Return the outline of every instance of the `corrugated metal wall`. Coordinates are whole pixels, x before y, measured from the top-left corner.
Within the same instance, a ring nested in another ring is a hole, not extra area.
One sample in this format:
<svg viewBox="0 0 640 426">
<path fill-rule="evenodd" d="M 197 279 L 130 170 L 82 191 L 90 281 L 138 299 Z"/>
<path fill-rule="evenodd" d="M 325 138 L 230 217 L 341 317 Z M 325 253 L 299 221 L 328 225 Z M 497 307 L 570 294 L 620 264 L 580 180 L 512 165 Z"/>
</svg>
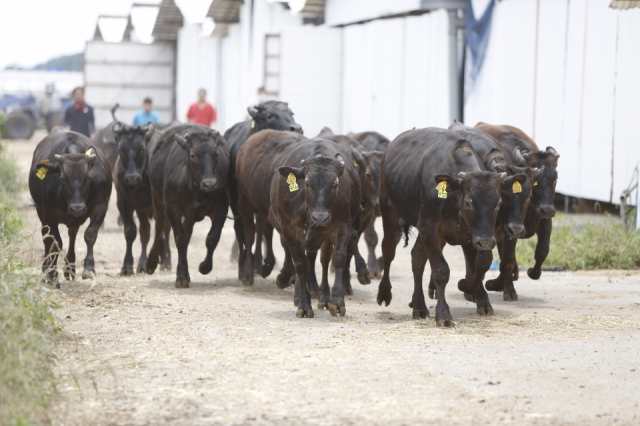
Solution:
<svg viewBox="0 0 640 426">
<path fill-rule="evenodd" d="M 608 2 L 599 1 L 539 0 L 507 0 L 499 3 L 496 8 L 488 53 L 482 73 L 466 100 L 465 119 L 470 124 L 480 121 L 514 124 L 531 134 L 542 147 L 553 144 L 560 152 L 558 191 L 580 197 L 615 202 L 627 184 L 633 169 L 640 160 L 640 129 L 637 125 L 637 101 L 640 97 L 640 54 L 640 10 L 615 11 L 608 8 Z"/>
</svg>

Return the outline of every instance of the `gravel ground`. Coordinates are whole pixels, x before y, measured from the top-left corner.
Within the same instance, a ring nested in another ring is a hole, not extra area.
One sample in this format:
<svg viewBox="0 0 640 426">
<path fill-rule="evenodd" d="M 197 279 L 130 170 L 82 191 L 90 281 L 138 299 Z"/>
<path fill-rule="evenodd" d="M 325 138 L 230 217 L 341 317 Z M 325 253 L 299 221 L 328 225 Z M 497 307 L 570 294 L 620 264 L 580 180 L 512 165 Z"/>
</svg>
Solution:
<svg viewBox="0 0 640 426">
<path fill-rule="evenodd" d="M 539 282 L 523 277 L 517 284 L 520 302 L 503 302 L 497 294 L 491 294 L 495 317 L 479 318 L 474 307 L 459 295 L 455 284 L 464 272 L 460 248 L 448 247 L 445 252 L 453 270 L 447 296 L 457 325 L 454 329 L 436 329 L 433 319 L 413 320 L 408 305 L 412 289 L 410 249 L 400 249 L 392 267 L 393 303 L 387 308 L 375 304 L 377 282 L 365 287 L 354 281 L 354 295 L 347 300 L 347 316 L 339 319 L 317 310 L 315 319 L 296 319 L 291 289 L 277 290 L 273 278 L 256 280 L 254 287 L 243 287 L 236 279 L 236 267 L 229 259 L 233 228 L 228 221 L 214 259 L 214 271 L 206 277 L 197 273 L 197 266 L 204 254 L 204 237 L 209 223 L 200 223 L 195 230 L 189 255 L 193 283 L 190 289 L 175 289 L 171 272 L 123 279 L 118 276 L 124 250 L 124 237 L 116 222 L 117 211 L 113 203 L 95 248 L 97 279 L 62 283 L 62 290 L 52 290 L 61 307 L 56 311 L 66 330 L 56 352 L 60 395 L 52 410 L 52 423 L 63 425 L 353 424 L 450 424 L 581 425 L 640 424 L 640 273 L 612 271 L 568 273 L 545 273 Z M 36 265 L 42 250 L 37 219 L 28 194 L 24 196 L 24 215 L 28 224 L 27 255 Z M 13 142 L 7 146 L 26 174 L 35 143 Z M 79 237 L 78 259 L 84 258 L 84 241 Z M 435 305 L 427 301 L 432 314 Z"/>
</svg>

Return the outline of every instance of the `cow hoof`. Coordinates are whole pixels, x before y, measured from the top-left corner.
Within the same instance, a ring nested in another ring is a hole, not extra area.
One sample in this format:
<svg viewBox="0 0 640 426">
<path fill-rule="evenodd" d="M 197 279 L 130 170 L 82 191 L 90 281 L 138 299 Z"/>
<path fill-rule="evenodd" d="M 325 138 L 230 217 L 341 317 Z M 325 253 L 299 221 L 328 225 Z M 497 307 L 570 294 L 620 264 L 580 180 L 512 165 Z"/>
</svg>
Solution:
<svg viewBox="0 0 640 426">
<path fill-rule="evenodd" d="M 345 286 L 345 294 L 350 296 L 353 295 L 353 289 L 350 283 L 347 283 Z"/>
<path fill-rule="evenodd" d="M 482 316 L 489 316 L 494 314 L 493 308 L 492 307 L 488 300 L 486 302 L 477 304 L 477 313 Z"/>
<path fill-rule="evenodd" d="M 504 290 L 504 287 L 503 282 L 499 279 L 494 279 L 486 281 L 485 286 L 486 290 L 491 291 L 500 292 Z"/>
<path fill-rule="evenodd" d="M 201 262 L 199 266 L 199 272 L 204 275 L 205 275 L 211 272 L 212 268 L 212 261 L 210 260 L 206 260 L 202 262 Z"/>
<path fill-rule="evenodd" d="M 272 272 L 275 265 L 275 262 L 269 261 L 265 261 L 263 265 L 261 266 L 260 270 L 260 274 L 263 278 L 267 278 L 271 273 Z"/>
<path fill-rule="evenodd" d="M 453 320 L 451 319 L 436 319 L 436 326 L 439 327 L 445 327 L 450 328 L 455 327 L 455 324 Z"/>
<path fill-rule="evenodd" d="M 430 316 L 427 308 L 425 307 L 423 308 L 413 308 L 412 313 L 413 319 L 424 319 Z"/>
<path fill-rule="evenodd" d="M 334 316 L 338 316 L 338 315 L 342 317 L 345 316 L 346 312 L 346 306 L 342 303 L 329 303 L 328 305 L 328 309 L 331 315 Z"/>
<path fill-rule="evenodd" d="M 277 275 L 276 282 L 276 286 L 281 289 L 283 289 L 288 287 L 292 284 L 291 281 L 291 277 L 281 273 Z"/>
<path fill-rule="evenodd" d="M 359 272 L 358 273 L 357 278 L 358 276 L 358 281 L 363 285 L 367 285 L 371 283 L 371 281 L 369 277 L 369 274 L 367 270 Z"/>
<path fill-rule="evenodd" d="M 158 265 L 158 259 L 152 256 L 148 258 L 145 266 L 145 270 L 147 274 L 153 274 L 155 271 Z"/>
<path fill-rule="evenodd" d="M 95 278 L 95 271 L 85 270 L 84 270 L 82 274 L 82 279 L 91 279 Z"/>
<path fill-rule="evenodd" d="M 180 277 L 182 278 L 177 278 L 175 282 L 175 288 L 189 288 L 190 286 L 190 279 L 188 278 Z"/>
<path fill-rule="evenodd" d="M 310 305 L 306 307 L 299 307 L 296 312 L 296 317 L 301 318 L 312 318 L 314 317 L 314 313 Z"/>
<path fill-rule="evenodd" d="M 165 272 L 170 272 L 172 268 L 170 263 L 162 263 L 160 266 L 160 271 Z"/>
<path fill-rule="evenodd" d="M 69 281 L 74 281 L 76 276 L 75 270 L 66 270 L 64 273 L 64 278 Z"/>
<path fill-rule="evenodd" d="M 120 272 L 120 275 L 123 276 L 130 276 L 134 275 L 133 266 L 131 265 L 126 265 L 128 266 L 123 266 Z"/>
<path fill-rule="evenodd" d="M 466 301 L 473 302 L 477 301 L 476 300 L 475 297 L 472 293 L 466 292 L 464 292 L 463 295 Z"/>
<path fill-rule="evenodd" d="M 472 283 L 469 280 L 465 279 L 460 279 L 458 282 L 458 290 L 464 293 L 473 291 Z"/>
<path fill-rule="evenodd" d="M 378 305 L 382 305 L 383 301 L 385 304 L 385 306 L 389 306 L 390 303 L 392 299 L 391 286 L 389 285 L 385 286 L 381 285 L 382 286 L 379 286 L 377 297 L 377 301 Z"/>
<path fill-rule="evenodd" d="M 514 288 L 510 290 L 505 290 L 503 293 L 503 300 L 506 301 L 516 301 L 518 300 L 518 296 Z"/>
<path fill-rule="evenodd" d="M 320 310 L 324 310 L 328 309 L 328 304 L 329 303 L 320 301 L 321 302 L 318 302 L 317 308 Z"/>
<path fill-rule="evenodd" d="M 136 271 L 137 274 L 141 274 L 145 272 L 146 266 L 146 260 L 140 260 L 138 263 L 138 265 Z"/>
<path fill-rule="evenodd" d="M 540 278 L 541 274 L 541 270 L 539 269 L 534 268 L 530 268 L 527 270 L 527 274 L 531 279 L 536 280 L 537 280 Z"/>
<path fill-rule="evenodd" d="M 253 286 L 254 282 L 254 281 L 253 277 L 247 278 L 248 277 L 244 277 L 239 281 L 245 286 Z"/>
</svg>

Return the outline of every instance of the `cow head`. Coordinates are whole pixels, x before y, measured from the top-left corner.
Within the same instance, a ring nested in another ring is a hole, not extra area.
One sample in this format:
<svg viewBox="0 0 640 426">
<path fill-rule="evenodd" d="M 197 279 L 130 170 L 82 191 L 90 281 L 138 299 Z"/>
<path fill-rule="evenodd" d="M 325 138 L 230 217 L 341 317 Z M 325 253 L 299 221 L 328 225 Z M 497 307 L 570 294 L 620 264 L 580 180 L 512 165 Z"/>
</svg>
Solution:
<svg viewBox="0 0 640 426">
<path fill-rule="evenodd" d="M 437 188 L 445 182 L 445 188 L 457 195 L 460 219 L 470 231 L 472 244 L 478 250 L 490 250 L 496 245 L 495 228 L 498 211 L 501 205 L 501 191 L 503 182 L 506 177 L 506 173 L 499 173 L 483 171 L 475 171 L 473 172 L 460 172 L 454 177 L 447 175 L 437 175 L 435 179 Z"/>
<path fill-rule="evenodd" d="M 129 126 L 117 121 L 113 126 L 114 137 L 118 145 L 119 165 L 122 180 L 125 185 L 130 188 L 135 188 L 142 184 L 147 165 L 146 144 L 148 140 L 147 135 L 152 129 L 152 125 L 148 126 Z"/>
<path fill-rule="evenodd" d="M 252 119 L 252 131 L 256 132 L 260 130 L 269 129 L 284 131 L 291 131 L 303 134 L 302 128 L 294 119 L 294 114 L 289 108 L 287 103 L 279 101 L 268 101 L 246 108 Z"/>
<path fill-rule="evenodd" d="M 505 227 L 507 238 L 514 239 L 521 237 L 525 231 L 524 223 L 525 219 L 532 195 L 533 183 L 540 173 L 539 169 L 526 167 L 509 166 L 508 171 L 509 175 L 503 180 L 501 192 L 502 206 L 500 213 Z"/>
<path fill-rule="evenodd" d="M 330 224 L 332 220 L 331 213 L 336 200 L 344 171 L 344 158 L 339 154 L 332 158 L 321 155 L 314 156 L 302 162 L 302 167 L 294 167 L 284 166 L 279 168 L 279 172 L 284 179 L 290 179 L 290 174 L 295 175 L 297 185 L 303 186 L 307 212 L 307 223 L 314 228 L 324 227 Z"/>
<path fill-rule="evenodd" d="M 91 184 L 90 173 L 96 159 L 96 155 L 95 148 L 90 147 L 83 153 L 77 153 L 55 154 L 53 160 L 50 161 L 46 160 L 39 163 L 38 168 L 45 167 L 48 171 L 60 173 L 60 189 L 64 200 L 67 206 L 67 213 L 74 218 L 79 218 L 87 214 L 88 208 L 87 204 L 91 191 Z"/>
<path fill-rule="evenodd" d="M 202 192 L 209 193 L 220 189 L 224 187 L 228 170 L 228 158 L 224 150 L 224 141 L 220 133 L 212 129 L 205 129 L 201 130 L 188 130 L 182 134 L 175 134 L 174 139 L 177 144 L 188 153 L 188 165 L 189 173 L 193 187 Z"/>
<path fill-rule="evenodd" d="M 520 163 L 526 164 L 530 167 L 534 167 L 540 169 L 533 184 L 532 205 L 536 212 L 541 218 L 546 219 L 552 218 L 555 214 L 554 200 L 558 174 L 557 173 L 557 167 L 559 156 L 558 152 L 552 147 L 547 147 L 545 151 L 530 152 L 521 150 L 516 148 L 514 151 L 514 158 Z"/>
</svg>

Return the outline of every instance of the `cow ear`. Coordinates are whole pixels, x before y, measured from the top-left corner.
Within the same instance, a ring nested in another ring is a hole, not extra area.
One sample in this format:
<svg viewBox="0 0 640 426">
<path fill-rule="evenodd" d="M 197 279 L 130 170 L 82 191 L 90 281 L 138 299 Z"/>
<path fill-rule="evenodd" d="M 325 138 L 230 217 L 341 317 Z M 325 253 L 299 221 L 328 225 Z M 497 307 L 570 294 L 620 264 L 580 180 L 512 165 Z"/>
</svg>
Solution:
<svg viewBox="0 0 640 426">
<path fill-rule="evenodd" d="M 56 153 L 55 158 L 52 162 L 48 159 L 41 160 L 37 163 L 36 164 L 36 168 L 41 168 L 43 167 L 50 171 L 56 171 L 60 169 L 60 163 L 62 156 Z"/>
<path fill-rule="evenodd" d="M 250 116 L 254 119 L 258 118 L 260 117 L 262 112 L 263 112 L 263 108 L 259 105 L 254 105 L 256 106 L 251 106 L 247 108 L 247 111 Z"/>
<path fill-rule="evenodd" d="M 286 178 L 291 174 L 292 174 L 298 179 L 304 179 L 305 176 L 304 169 L 302 168 L 286 166 L 281 166 L 283 167 L 279 167 L 278 171 L 282 177 Z"/>
<path fill-rule="evenodd" d="M 556 159 L 560 157 L 560 156 L 556 149 L 551 146 L 547 146 L 545 152 L 555 157 Z"/>
<path fill-rule="evenodd" d="M 186 151 L 190 151 L 191 147 L 191 145 L 189 141 L 188 134 L 183 135 L 177 134 L 175 134 L 174 137 L 175 142 Z"/>
<path fill-rule="evenodd" d="M 144 139 L 145 145 L 149 143 L 156 129 L 156 126 L 153 124 L 151 123 L 146 126 L 144 137 Z"/>
<path fill-rule="evenodd" d="M 441 182 L 446 182 L 448 187 L 452 190 L 456 190 L 460 188 L 461 187 L 463 178 L 459 177 L 453 177 L 447 174 L 439 174 L 435 176 L 435 181 L 436 185 L 440 183 Z"/>
</svg>

